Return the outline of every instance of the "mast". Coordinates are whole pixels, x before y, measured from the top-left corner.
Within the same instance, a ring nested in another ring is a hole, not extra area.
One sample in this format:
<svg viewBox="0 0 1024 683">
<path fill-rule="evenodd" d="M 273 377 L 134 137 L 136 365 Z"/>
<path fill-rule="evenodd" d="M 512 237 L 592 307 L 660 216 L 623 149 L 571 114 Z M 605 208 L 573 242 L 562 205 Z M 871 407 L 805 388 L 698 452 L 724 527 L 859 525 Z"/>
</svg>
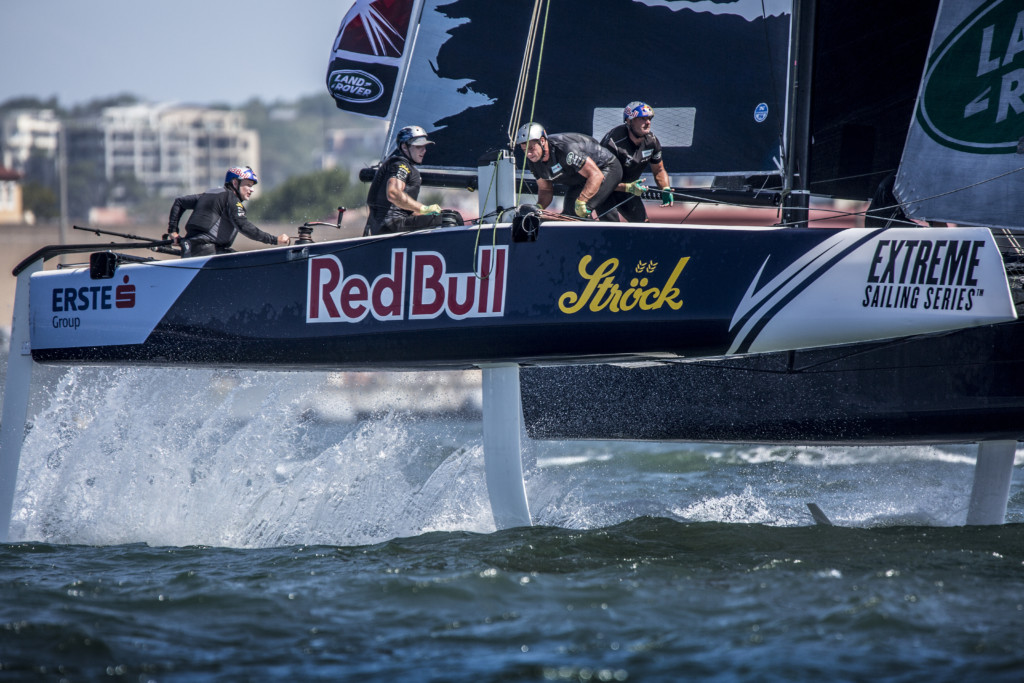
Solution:
<svg viewBox="0 0 1024 683">
<path fill-rule="evenodd" d="M 788 225 L 807 227 L 810 194 L 809 183 L 809 169 L 811 117 L 811 91 L 813 71 L 814 29 L 816 0 L 795 0 L 793 4 L 791 55 L 791 82 L 788 98 L 788 117 L 786 129 L 786 145 L 783 222 Z"/>
</svg>

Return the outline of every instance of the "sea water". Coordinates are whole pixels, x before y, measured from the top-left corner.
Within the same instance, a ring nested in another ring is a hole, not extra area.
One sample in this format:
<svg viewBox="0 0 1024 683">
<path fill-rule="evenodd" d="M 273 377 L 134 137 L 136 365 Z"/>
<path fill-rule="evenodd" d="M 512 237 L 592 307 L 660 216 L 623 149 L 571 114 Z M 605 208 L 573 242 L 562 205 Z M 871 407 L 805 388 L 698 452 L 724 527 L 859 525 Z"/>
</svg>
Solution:
<svg viewBox="0 0 1024 683">
<path fill-rule="evenodd" d="M 1019 681 L 1024 677 L 1024 451 L 1018 451 L 1006 526 L 964 528 L 975 447 L 813 448 L 610 442 L 524 442 L 525 483 L 535 527 L 495 531 L 486 493 L 479 419 L 461 414 L 423 416 L 391 409 L 336 422 L 313 409 L 325 395 L 325 374 L 173 369 L 90 369 L 56 370 L 37 386 L 17 484 L 9 544 L 0 544 L 0 680 L 249 681 L 283 680 L 552 681 L 772 680 Z M 806 503 L 817 503 L 836 526 L 814 525 Z"/>
</svg>

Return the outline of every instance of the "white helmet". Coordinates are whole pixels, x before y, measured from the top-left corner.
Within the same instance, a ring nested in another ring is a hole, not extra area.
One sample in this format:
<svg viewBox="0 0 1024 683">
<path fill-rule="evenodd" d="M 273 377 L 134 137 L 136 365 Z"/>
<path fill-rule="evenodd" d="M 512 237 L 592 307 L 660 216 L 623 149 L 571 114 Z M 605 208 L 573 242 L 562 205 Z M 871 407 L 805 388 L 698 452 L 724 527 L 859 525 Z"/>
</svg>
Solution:
<svg viewBox="0 0 1024 683">
<path fill-rule="evenodd" d="M 427 133 L 421 126 L 411 125 L 402 128 L 398 133 L 396 139 L 396 145 L 407 144 L 411 146 L 423 146 L 434 143 L 427 139 Z"/>
<path fill-rule="evenodd" d="M 533 122 L 522 125 L 516 134 L 515 144 L 521 144 L 542 138 L 546 138 L 546 130 L 538 123 Z"/>
</svg>

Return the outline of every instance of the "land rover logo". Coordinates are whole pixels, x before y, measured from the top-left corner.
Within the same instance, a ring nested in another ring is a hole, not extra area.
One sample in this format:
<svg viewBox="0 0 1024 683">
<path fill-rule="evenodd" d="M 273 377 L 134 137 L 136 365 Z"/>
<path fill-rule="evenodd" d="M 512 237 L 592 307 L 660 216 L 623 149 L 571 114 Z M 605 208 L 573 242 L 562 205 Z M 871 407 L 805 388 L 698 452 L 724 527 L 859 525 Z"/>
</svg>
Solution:
<svg viewBox="0 0 1024 683">
<path fill-rule="evenodd" d="M 339 70 L 331 72 L 328 79 L 329 90 L 336 99 L 354 103 L 370 103 L 380 98 L 384 89 L 382 83 L 374 76 L 362 70 Z"/>
<path fill-rule="evenodd" d="M 1019 139 L 1024 135 L 1024 14 L 1018 1 L 991 0 L 980 7 L 955 28 L 929 59 L 916 116 L 919 123 L 931 138 L 943 145 L 961 151 L 992 154 L 1016 152 Z"/>
</svg>

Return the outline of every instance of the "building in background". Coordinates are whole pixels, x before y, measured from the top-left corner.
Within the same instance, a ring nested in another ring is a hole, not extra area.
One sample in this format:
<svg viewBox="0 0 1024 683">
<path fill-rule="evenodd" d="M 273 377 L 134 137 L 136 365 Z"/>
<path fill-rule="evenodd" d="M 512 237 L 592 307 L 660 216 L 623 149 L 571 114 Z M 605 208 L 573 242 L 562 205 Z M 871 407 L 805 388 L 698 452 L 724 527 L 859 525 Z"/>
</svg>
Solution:
<svg viewBox="0 0 1024 683">
<path fill-rule="evenodd" d="M 22 202 L 21 174 L 13 169 L 0 165 L 0 224 L 16 224 L 24 222 Z"/>
<path fill-rule="evenodd" d="M 259 134 L 246 128 L 244 114 L 238 111 L 176 106 L 167 104 L 138 104 L 105 108 L 99 116 L 69 120 L 67 126 L 68 163 L 85 162 L 101 169 L 108 182 L 117 183 L 126 178 L 133 178 L 144 185 L 151 193 L 168 197 L 183 193 L 197 193 L 222 184 L 226 168 L 239 165 L 250 165 L 258 169 L 260 153 Z"/>
<path fill-rule="evenodd" d="M 137 104 L 107 107 L 92 115 L 60 116 L 54 109 L 13 109 L 0 113 L 0 165 L 20 175 L 19 197 L 29 210 L 28 186 L 33 187 L 33 197 L 49 196 L 54 205 L 61 190 L 61 168 L 66 169 L 68 210 L 72 217 L 98 216 L 97 221 L 115 223 L 142 202 L 189 193 L 198 193 L 222 184 L 227 167 L 246 165 L 260 168 L 260 133 L 246 127 L 244 112 L 169 104 Z M 47 213 L 60 215 L 56 205 Z M 10 190 L 5 198 L 13 200 Z"/>
<path fill-rule="evenodd" d="M 363 127 L 357 128 L 342 128 L 330 129 L 325 132 L 324 149 L 320 164 L 323 169 L 340 168 L 347 170 L 353 179 L 357 179 L 361 169 L 370 167 L 380 162 L 387 152 L 384 148 L 387 130 L 387 122 L 380 122 L 380 125 L 372 128 Z"/>
<path fill-rule="evenodd" d="M 23 173 L 27 170 L 33 158 L 43 157 L 52 164 L 57 154 L 61 124 L 54 110 L 48 109 L 39 110 L 13 110 L 6 113 L 0 121 L 0 148 L 3 152 L 0 156 L 0 165 L 13 170 Z"/>
<path fill-rule="evenodd" d="M 0 116 L 0 165 L 20 173 L 24 183 L 33 182 L 56 189 L 58 181 L 57 176 L 57 157 L 62 123 L 53 109 L 18 109 L 9 111 Z"/>
</svg>

